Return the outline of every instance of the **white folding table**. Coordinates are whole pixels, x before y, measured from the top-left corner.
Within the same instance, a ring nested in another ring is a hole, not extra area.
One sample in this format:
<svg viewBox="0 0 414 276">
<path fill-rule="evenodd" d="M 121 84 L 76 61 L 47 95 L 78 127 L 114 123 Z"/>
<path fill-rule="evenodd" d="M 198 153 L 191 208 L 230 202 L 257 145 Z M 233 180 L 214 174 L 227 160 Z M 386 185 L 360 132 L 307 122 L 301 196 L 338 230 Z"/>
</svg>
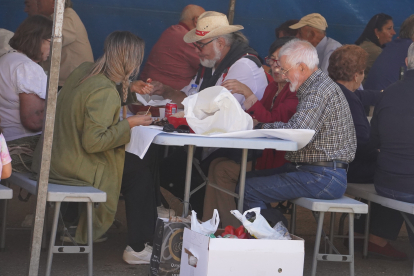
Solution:
<svg viewBox="0 0 414 276">
<path fill-rule="evenodd" d="M 272 149 L 284 151 L 294 151 L 298 150 L 298 146 L 297 142 L 273 138 L 241 138 L 219 137 L 198 136 L 189 134 L 187 135 L 177 135 L 165 133 L 161 133 L 154 138 L 153 143 L 160 145 L 173 146 L 188 146 L 187 161 L 185 186 L 184 201 L 183 216 L 186 217 L 188 213 L 190 193 L 192 168 L 194 149 L 195 146 L 202 147 L 236 148 L 242 149 L 242 154 L 239 189 L 238 202 L 238 208 L 241 213 L 243 210 L 244 194 L 245 186 L 246 166 L 248 149 L 255 149 L 259 150 L 268 149 Z M 236 193 L 231 193 L 225 190 L 219 189 L 234 196 Z"/>
</svg>

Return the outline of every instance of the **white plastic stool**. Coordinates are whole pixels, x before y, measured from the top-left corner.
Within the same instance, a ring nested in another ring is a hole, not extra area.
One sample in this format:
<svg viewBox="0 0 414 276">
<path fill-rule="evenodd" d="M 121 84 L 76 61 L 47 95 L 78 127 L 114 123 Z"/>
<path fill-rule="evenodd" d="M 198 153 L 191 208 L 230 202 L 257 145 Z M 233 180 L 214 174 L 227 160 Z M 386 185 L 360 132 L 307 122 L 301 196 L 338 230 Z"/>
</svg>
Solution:
<svg viewBox="0 0 414 276">
<path fill-rule="evenodd" d="M 317 213 L 315 216 L 317 220 L 317 230 L 314 250 L 311 275 L 316 276 L 317 261 L 319 261 L 350 262 L 350 275 L 354 276 L 354 227 L 353 222 L 354 214 L 366 214 L 368 211 L 368 205 L 356 200 L 343 196 L 341 199 L 325 200 L 309 198 L 301 198 L 290 200 L 294 205 L 293 207 L 291 227 L 291 232 L 293 235 L 295 231 L 296 211 L 296 204 Z M 333 245 L 333 238 L 335 217 L 334 214 L 338 212 L 349 214 L 349 255 L 341 255 L 337 249 Z M 323 226 L 324 216 L 326 212 L 331 212 L 330 236 L 328 242 L 330 246 L 329 254 L 320 254 L 319 251 Z M 331 254 L 333 249 L 338 254 Z"/>
<path fill-rule="evenodd" d="M 53 184 L 49 183 L 48 187 L 47 202 L 55 202 L 55 209 L 49 247 L 46 270 L 46 275 L 49 276 L 51 272 L 51 267 L 54 253 L 81 253 L 88 254 L 88 275 L 93 276 L 93 260 L 92 219 L 92 208 L 94 203 L 106 202 L 106 193 L 90 186 L 74 186 Z M 87 214 L 88 236 L 88 244 L 83 246 L 55 246 L 55 242 L 60 211 L 61 202 L 83 202 L 87 203 Z M 31 194 L 35 194 L 37 182 L 29 178 L 30 174 L 16 173 L 13 172 L 11 177 L 6 181 L 12 184 L 16 185 L 26 190 Z"/>
</svg>

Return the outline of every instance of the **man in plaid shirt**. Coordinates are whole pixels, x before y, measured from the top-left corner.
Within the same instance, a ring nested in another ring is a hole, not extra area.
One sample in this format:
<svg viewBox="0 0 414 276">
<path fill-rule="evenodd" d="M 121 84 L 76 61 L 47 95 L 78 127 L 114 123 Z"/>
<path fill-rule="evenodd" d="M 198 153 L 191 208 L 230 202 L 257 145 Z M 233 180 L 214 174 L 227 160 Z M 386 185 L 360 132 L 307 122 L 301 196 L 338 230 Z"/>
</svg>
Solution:
<svg viewBox="0 0 414 276">
<path fill-rule="evenodd" d="M 244 208 L 246 210 L 255 207 L 267 208 L 267 204 L 272 202 L 281 201 L 302 197 L 325 199 L 334 199 L 339 198 L 344 194 L 347 184 L 347 173 L 348 163 L 354 159 L 356 148 L 356 136 L 352 116 L 346 99 L 341 90 L 328 76 L 317 67 L 319 62 L 316 49 L 308 42 L 296 39 L 284 45 L 280 50 L 278 63 L 280 67 L 280 71 L 290 84 L 291 92 L 296 90 L 299 101 L 295 115 L 286 123 L 279 122 L 262 124 L 257 124 L 255 128 L 274 129 L 310 129 L 315 130 L 315 134 L 309 143 L 303 148 L 295 152 L 287 152 L 285 158 L 291 162 L 279 168 L 273 169 L 249 172 L 246 177 L 246 182 Z"/>
</svg>

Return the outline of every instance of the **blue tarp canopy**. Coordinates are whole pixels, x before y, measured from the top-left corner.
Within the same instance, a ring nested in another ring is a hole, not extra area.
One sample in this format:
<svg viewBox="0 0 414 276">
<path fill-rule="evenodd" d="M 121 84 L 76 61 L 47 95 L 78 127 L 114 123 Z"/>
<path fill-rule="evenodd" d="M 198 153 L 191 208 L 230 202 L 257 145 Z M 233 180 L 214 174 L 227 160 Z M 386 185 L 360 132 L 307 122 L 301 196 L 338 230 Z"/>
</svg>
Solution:
<svg viewBox="0 0 414 276">
<path fill-rule="evenodd" d="M 355 0 L 258 0 L 236 0 L 234 24 L 239 24 L 245 27 L 244 33 L 249 39 L 252 45 L 259 53 L 263 57 L 267 55 L 268 48 L 275 38 L 274 29 L 288 19 L 298 19 L 307 14 L 316 12 L 322 14 L 326 19 L 328 23 L 327 35 L 337 40 L 343 44 L 353 44 L 363 30 L 366 24 L 373 15 L 383 12 L 392 16 L 397 33 L 402 22 L 409 16 L 414 13 L 414 0 L 369 0 L 365 1 Z M 178 22 L 181 10 L 188 4 L 196 4 L 202 6 L 207 10 L 213 10 L 228 14 L 229 1 L 209 0 L 211 1 L 165 0 L 144 1 L 140 0 L 72 0 L 75 10 L 81 18 L 87 30 L 95 58 L 99 57 L 103 53 L 103 41 L 110 32 L 117 30 L 128 30 L 142 37 L 146 42 L 146 57 L 162 32 L 168 27 Z M 27 16 L 23 11 L 24 7 L 23 0 L 0 0 L 0 27 L 14 31 Z"/>
</svg>

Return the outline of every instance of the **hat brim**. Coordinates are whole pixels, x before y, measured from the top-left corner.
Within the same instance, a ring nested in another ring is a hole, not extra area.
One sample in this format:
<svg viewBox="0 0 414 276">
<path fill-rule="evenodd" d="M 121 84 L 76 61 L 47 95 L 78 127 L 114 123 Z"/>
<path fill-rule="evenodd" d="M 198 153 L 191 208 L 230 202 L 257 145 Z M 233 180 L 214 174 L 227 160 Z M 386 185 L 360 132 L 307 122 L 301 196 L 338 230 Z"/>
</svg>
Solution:
<svg viewBox="0 0 414 276">
<path fill-rule="evenodd" d="M 228 25 L 230 26 L 226 26 L 220 27 L 211 31 L 205 35 L 203 36 L 196 35 L 196 28 L 193 29 L 187 33 L 184 37 L 184 41 L 187 43 L 191 43 L 199 41 L 204 39 L 211 38 L 231 33 L 244 29 L 244 27 L 240 25 Z"/>
<path fill-rule="evenodd" d="M 298 29 L 303 27 L 307 25 L 308 24 L 301 22 L 297 22 L 299 23 L 294 24 L 288 27 L 291 29 Z"/>
</svg>

